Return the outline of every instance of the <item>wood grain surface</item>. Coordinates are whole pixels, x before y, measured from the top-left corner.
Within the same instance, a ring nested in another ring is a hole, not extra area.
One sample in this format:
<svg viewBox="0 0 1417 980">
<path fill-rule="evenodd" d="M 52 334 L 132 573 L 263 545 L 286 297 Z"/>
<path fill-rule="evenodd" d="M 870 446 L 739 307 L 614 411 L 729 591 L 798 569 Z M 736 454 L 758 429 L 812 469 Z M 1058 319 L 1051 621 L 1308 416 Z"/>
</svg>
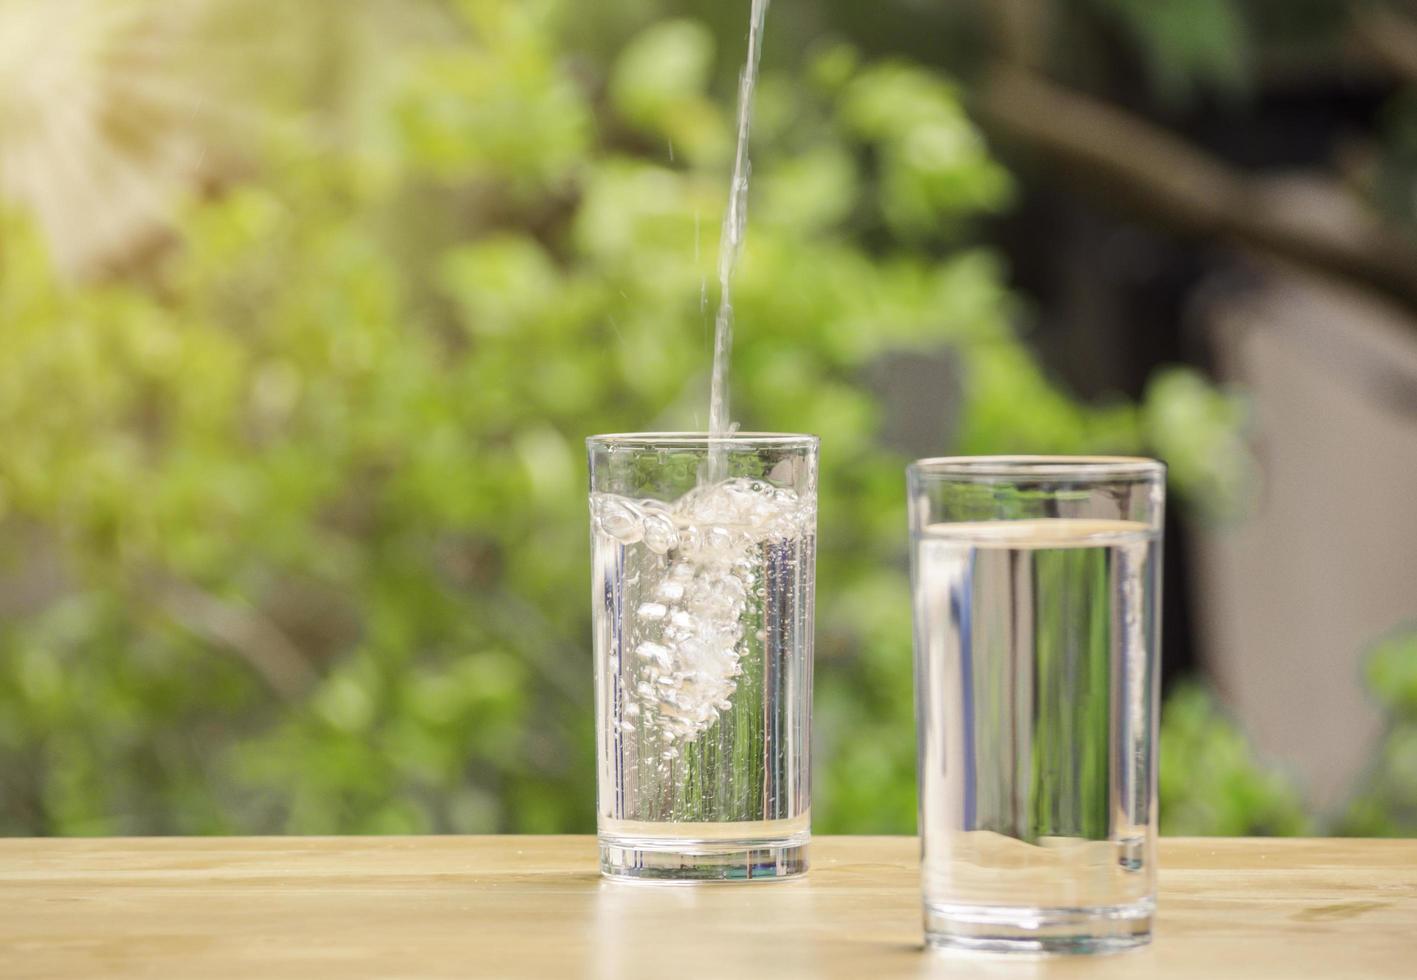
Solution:
<svg viewBox="0 0 1417 980">
<path fill-rule="evenodd" d="M 552 977 L 626 978 L 753 977 L 1097 977 L 1394 977 L 1417 978 L 1417 841 L 1174 839 L 1163 842 L 1159 920 L 1155 942 L 1146 949 L 1104 957 L 1006 958 L 925 951 L 920 928 L 917 842 L 911 838 L 819 838 L 813 845 L 813 871 L 803 880 L 773 883 L 666 886 L 611 883 L 597 875 L 595 841 L 584 837 L 346 838 L 0 840 L 0 974 L 9 977 Z"/>
</svg>

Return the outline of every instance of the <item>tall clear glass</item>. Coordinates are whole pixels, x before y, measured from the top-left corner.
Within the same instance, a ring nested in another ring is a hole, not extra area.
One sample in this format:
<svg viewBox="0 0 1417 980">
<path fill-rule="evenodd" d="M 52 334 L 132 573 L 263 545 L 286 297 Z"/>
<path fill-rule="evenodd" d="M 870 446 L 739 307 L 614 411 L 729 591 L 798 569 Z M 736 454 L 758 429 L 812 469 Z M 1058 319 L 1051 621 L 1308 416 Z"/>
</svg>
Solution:
<svg viewBox="0 0 1417 980">
<path fill-rule="evenodd" d="M 1156 882 L 1156 742 L 1161 562 L 1165 467 L 1154 460 L 1104 457 L 984 457 L 923 460 L 908 468 L 915 625 L 919 790 L 925 932 L 930 945 L 999 951 L 1088 952 L 1122 948 L 1150 941 Z"/>
<path fill-rule="evenodd" d="M 602 872 L 613 877 L 678 881 L 779 878 L 805 873 L 810 832 L 810 747 L 818 446 L 814 436 L 746 433 L 715 437 L 692 432 L 595 436 L 589 439 L 598 779 L 598 826 Z"/>
</svg>

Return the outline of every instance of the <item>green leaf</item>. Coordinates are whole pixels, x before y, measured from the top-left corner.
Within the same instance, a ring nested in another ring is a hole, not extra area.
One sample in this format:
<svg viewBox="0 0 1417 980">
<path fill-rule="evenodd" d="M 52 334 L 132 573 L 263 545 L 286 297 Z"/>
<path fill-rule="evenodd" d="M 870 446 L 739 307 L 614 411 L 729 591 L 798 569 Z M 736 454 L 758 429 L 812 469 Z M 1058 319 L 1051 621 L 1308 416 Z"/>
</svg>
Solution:
<svg viewBox="0 0 1417 980">
<path fill-rule="evenodd" d="M 1381 642 L 1369 652 L 1364 668 L 1365 676 L 1370 689 L 1379 699 L 1387 711 L 1400 717 L 1417 720 L 1417 632 L 1405 631 L 1397 633 Z"/>
<path fill-rule="evenodd" d="M 1252 57 L 1244 7 L 1235 0 L 1105 0 L 1093 0 L 1125 27 L 1143 51 L 1156 90 L 1167 100 L 1182 101 L 1207 88 L 1230 93 L 1240 92 L 1248 85 Z"/>
</svg>

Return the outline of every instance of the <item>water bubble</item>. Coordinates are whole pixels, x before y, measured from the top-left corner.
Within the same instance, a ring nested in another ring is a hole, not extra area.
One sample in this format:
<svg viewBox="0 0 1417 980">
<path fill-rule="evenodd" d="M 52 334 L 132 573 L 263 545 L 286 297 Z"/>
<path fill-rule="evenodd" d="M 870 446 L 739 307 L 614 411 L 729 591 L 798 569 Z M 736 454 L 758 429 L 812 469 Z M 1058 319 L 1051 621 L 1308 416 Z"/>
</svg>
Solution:
<svg viewBox="0 0 1417 980">
<path fill-rule="evenodd" d="M 661 603 L 647 602 L 641 605 L 637 612 L 639 618 L 650 621 L 658 621 L 664 619 L 668 611 L 667 607 Z"/>
<path fill-rule="evenodd" d="M 664 514 L 655 513 L 647 516 L 643 522 L 642 538 L 647 547 L 659 554 L 665 554 L 678 545 L 679 541 L 678 535 L 671 520 Z"/>
<path fill-rule="evenodd" d="M 731 551 L 733 544 L 733 537 L 726 527 L 718 526 L 710 526 L 704 534 L 704 546 L 707 550 L 723 554 Z"/>
<path fill-rule="evenodd" d="M 689 526 L 678 529 L 678 547 L 680 556 L 693 558 L 702 550 L 702 537 L 698 527 Z"/>
<path fill-rule="evenodd" d="M 598 525 L 602 532 L 625 544 L 634 544 L 643 538 L 644 532 L 639 513 L 628 501 L 611 497 L 602 499 L 598 516 Z"/>
<path fill-rule="evenodd" d="M 594 512 L 603 532 L 645 544 L 625 581 L 641 596 L 633 628 L 641 632 L 631 644 L 644 666 L 634 696 L 636 724 L 669 743 L 688 744 L 705 733 L 729 710 L 744 670 L 740 648 L 749 640 L 744 616 L 751 602 L 758 606 L 764 597 L 763 561 L 787 561 L 795 555 L 794 540 L 812 521 L 811 507 L 791 492 L 756 479 L 744 478 L 697 486 L 672 504 L 601 497 Z M 753 629 L 759 645 L 767 639 L 765 630 Z M 654 554 L 667 555 L 667 562 L 654 561 Z"/>
<path fill-rule="evenodd" d="M 736 603 L 741 603 L 746 599 L 747 591 L 741 580 L 734 576 L 723 576 L 719 584 L 721 592 L 732 599 Z"/>
<path fill-rule="evenodd" d="M 651 642 L 645 642 L 640 644 L 636 648 L 636 654 L 642 658 L 649 659 L 656 659 L 667 654 L 667 649 L 663 646 L 659 644 Z"/>
<path fill-rule="evenodd" d="M 740 512 L 754 504 L 758 495 L 752 490 L 752 484 L 739 480 L 724 484 L 721 488 L 720 492 L 724 501 L 728 502 L 734 509 Z"/>
</svg>

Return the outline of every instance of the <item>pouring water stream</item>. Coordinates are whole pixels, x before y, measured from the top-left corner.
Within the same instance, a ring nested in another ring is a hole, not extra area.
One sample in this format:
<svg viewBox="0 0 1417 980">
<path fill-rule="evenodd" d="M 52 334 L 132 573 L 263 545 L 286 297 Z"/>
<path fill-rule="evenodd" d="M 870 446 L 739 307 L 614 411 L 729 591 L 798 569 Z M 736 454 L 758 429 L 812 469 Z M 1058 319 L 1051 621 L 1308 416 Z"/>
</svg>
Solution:
<svg viewBox="0 0 1417 980">
<path fill-rule="evenodd" d="M 716 318 L 710 408 L 710 436 L 725 436 L 731 432 L 729 386 L 734 320 L 732 280 L 746 233 L 751 166 L 749 149 L 754 97 L 760 66 L 764 26 L 769 0 L 752 0 L 747 58 L 740 78 L 737 117 L 737 143 L 728 203 L 722 227 L 718 265 L 720 300 Z M 723 479 L 724 453 L 716 450 L 710 453 L 708 479 L 712 481 Z"/>
</svg>

